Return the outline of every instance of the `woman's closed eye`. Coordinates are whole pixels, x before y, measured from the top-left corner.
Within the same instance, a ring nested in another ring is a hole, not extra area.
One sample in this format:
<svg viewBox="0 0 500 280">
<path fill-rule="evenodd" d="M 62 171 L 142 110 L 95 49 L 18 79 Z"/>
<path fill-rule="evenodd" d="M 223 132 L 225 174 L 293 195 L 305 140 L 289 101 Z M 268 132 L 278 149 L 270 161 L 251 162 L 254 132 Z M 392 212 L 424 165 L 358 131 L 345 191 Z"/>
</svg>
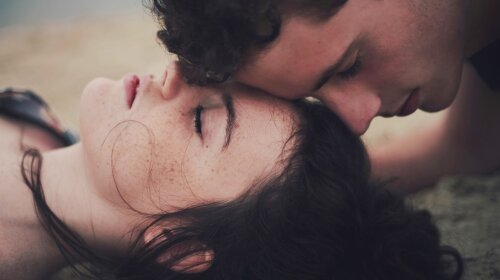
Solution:
<svg viewBox="0 0 500 280">
<path fill-rule="evenodd" d="M 203 139 L 203 135 L 202 130 L 203 126 L 202 117 L 203 112 L 205 108 L 201 105 L 198 105 L 195 109 L 194 123 L 194 127 L 196 132 L 200 137 L 202 139 Z"/>
<path fill-rule="evenodd" d="M 194 130 L 206 147 L 214 141 L 221 142 L 222 149 L 225 149 L 229 144 L 232 132 L 233 125 L 235 121 L 236 116 L 234 111 L 232 99 L 230 95 L 226 93 L 214 96 L 210 98 L 205 99 L 195 107 L 192 111 Z"/>
</svg>

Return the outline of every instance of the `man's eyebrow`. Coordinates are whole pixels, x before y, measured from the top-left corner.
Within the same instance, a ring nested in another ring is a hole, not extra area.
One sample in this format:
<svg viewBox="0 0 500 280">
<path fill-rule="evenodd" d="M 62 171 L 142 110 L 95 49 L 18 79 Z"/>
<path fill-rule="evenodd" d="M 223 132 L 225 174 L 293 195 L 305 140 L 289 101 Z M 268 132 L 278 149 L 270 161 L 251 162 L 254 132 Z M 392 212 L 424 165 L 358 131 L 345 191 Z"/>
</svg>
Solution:
<svg viewBox="0 0 500 280">
<path fill-rule="evenodd" d="M 223 101 L 227 112 L 227 119 L 225 133 L 225 139 L 224 143 L 222 147 L 222 151 L 223 151 L 228 147 L 230 143 L 234 125 L 236 119 L 236 115 L 234 110 L 234 106 L 233 99 L 231 95 L 225 92 L 222 96 Z"/>
<path fill-rule="evenodd" d="M 350 53 L 354 50 L 355 44 L 356 46 L 355 41 L 352 41 L 351 43 L 336 62 L 331 65 L 324 70 L 323 69 L 322 73 L 315 83 L 313 89 L 312 87 L 312 92 L 313 92 L 321 88 L 331 77 L 337 73 L 340 67 L 348 57 Z"/>
</svg>

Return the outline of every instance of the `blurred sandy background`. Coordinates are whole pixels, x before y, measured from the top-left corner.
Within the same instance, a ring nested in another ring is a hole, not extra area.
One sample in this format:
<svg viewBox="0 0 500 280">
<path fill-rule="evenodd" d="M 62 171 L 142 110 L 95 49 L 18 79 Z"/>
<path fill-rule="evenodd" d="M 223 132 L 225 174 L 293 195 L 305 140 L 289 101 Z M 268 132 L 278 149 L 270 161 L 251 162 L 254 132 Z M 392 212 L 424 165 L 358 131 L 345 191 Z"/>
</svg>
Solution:
<svg viewBox="0 0 500 280">
<path fill-rule="evenodd" d="M 81 91 L 91 79 L 102 76 L 117 79 L 130 72 L 144 74 L 148 73 L 159 74 L 169 61 L 168 57 L 155 38 L 156 24 L 142 4 L 141 0 L 88 0 L 84 1 L 68 0 L 27 0 L 20 1 L 0 0 L 0 87 L 14 86 L 32 89 L 45 98 L 65 124 L 73 128 L 78 128 L 78 102 Z"/>
<path fill-rule="evenodd" d="M 32 89 L 45 98 L 66 125 L 74 129 L 78 129 L 78 104 L 79 96 L 86 83 L 93 78 L 102 76 L 118 79 L 128 72 L 160 74 L 162 70 L 173 58 L 166 53 L 154 36 L 158 27 L 140 0 L 87 0 L 83 1 L 69 0 L 0 0 L 0 87 L 13 86 Z M 478 279 L 491 280 L 500 279 L 500 175 L 451 178 L 445 179 L 434 189 L 414 198 L 416 205 L 431 209 L 443 233 L 444 240 L 460 249 L 467 261 L 466 279 L 474 280 Z M 368 145 L 385 143 L 409 130 L 414 130 L 434 119 L 436 115 L 418 112 L 410 118 L 376 119 L 364 139 Z"/>
</svg>

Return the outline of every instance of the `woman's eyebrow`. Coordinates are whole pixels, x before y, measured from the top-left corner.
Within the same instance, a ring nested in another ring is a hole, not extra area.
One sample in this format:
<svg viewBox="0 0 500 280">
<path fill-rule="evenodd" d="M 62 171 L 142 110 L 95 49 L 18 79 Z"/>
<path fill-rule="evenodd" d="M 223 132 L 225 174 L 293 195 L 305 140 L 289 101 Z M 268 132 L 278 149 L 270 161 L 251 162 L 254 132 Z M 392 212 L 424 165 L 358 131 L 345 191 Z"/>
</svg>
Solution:
<svg viewBox="0 0 500 280">
<path fill-rule="evenodd" d="M 226 109 L 227 115 L 227 119 L 225 133 L 226 131 L 225 140 L 222 148 L 222 152 L 223 151 L 229 146 L 231 139 L 233 129 L 235 120 L 236 120 L 236 115 L 234 109 L 234 105 L 232 96 L 226 92 L 222 94 L 222 98 Z"/>
</svg>

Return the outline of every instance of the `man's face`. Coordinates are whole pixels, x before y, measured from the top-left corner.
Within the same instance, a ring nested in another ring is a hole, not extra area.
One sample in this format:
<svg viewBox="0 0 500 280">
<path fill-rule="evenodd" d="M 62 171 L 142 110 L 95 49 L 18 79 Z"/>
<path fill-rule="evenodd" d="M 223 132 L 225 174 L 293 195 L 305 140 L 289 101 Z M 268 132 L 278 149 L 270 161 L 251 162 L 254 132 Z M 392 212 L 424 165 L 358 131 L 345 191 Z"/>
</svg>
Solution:
<svg viewBox="0 0 500 280">
<path fill-rule="evenodd" d="M 315 22 L 299 16 L 284 17 L 280 35 L 269 47 L 251 57 L 249 62 L 235 76 L 236 80 L 287 99 L 294 99 L 307 96 L 313 96 L 325 102 L 329 108 L 337 113 L 356 134 L 364 134 L 374 116 L 390 116 L 411 114 L 418 108 L 428 111 L 437 111 L 449 106 L 455 97 L 459 84 L 463 61 L 463 36 L 461 10 L 456 1 L 412 0 L 350 0 L 332 17 L 322 22 Z"/>
</svg>

